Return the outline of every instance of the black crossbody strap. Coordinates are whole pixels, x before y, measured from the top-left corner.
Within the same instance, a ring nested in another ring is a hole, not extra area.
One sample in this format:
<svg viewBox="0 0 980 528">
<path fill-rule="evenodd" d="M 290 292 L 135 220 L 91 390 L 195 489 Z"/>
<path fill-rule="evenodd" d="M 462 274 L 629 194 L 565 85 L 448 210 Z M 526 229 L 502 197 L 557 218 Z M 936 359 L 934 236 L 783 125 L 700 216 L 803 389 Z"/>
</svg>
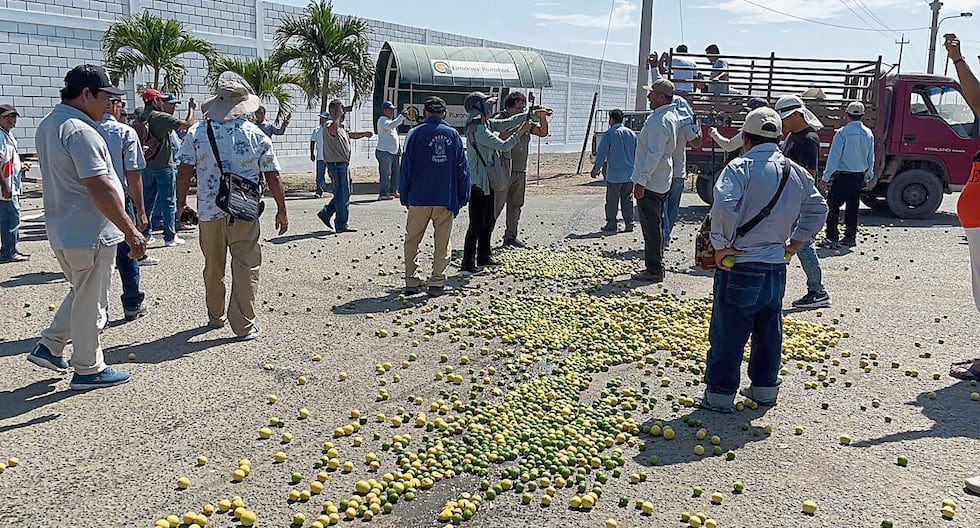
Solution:
<svg viewBox="0 0 980 528">
<path fill-rule="evenodd" d="M 218 166 L 219 171 L 224 179 L 226 171 L 224 169 L 223 165 L 216 142 L 212 126 L 211 120 L 207 120 L 207 133 L 210 145 L 212 149 L 213 154 Z"/>
<path fill-rule="evenodd" d="M 788 158 L 784 158 L 784 165 L 780 182 L 777 190 L 775 194 L 766 206 L 754 217 L 736 230 L 737 237 L 743 237 L 766 218 L 771 214 L 772 210 L 777 203 L 788 181 L 792 168 L 792 162 Z"/>
<path fill-rule="evenodd" d="M 472 142 L 475 150 L 483 166 L 488 170 L 488 166 L 484 158 L 481 153 L 478 145 L 475 140 L 475 134 L 472 132 L 468 134 L 467 139 Z"/>
</svg>

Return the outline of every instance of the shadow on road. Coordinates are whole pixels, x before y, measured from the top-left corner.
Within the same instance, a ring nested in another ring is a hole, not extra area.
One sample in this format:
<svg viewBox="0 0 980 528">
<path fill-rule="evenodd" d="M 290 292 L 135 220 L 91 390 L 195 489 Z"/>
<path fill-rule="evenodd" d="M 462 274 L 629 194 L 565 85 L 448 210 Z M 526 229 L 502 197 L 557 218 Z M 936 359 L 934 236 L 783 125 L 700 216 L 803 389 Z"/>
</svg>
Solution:
<svg viewBox="0 0 980 528">
<path fill-rule="evenodd" d="M 339 315 L 384 313 L 390 311 L 397 311 L 415 307 L 420 304 L 424 304 L 429 298 L 424 292 L 411 296 L 403 296 L 403 288 L 390 289 L 386 295 L 379 297 L 356 299 L 333 308 L 332 312 Z"/>
<path fill-rule="evenodd" d="M 227 337 L 202 341 L 189 341 L 194 337 L 212 331 L 207 325 L 180 332 L 171 336 L 153 341 L 142 343 L 116 346 L 104 351 L 106 364 L 117 364 L 125 362 L 133 362 L 155 364 L 173 360 L 225 344 L 237 341 L 237 337 Z M 135 360 L 126 360 L 129 353 L 133 353 L 137 356 Z M 227 327 L 221 331 L 228 332 Z"/>
<path fill-rule="evenodd" d="M 328 230 L 319 230 L 313 232 L 300 234 L 286 235 L 267 239 L 267 242 L 278 245 L 290 243 L 313 238 L 321 239 L 326 236 L 335 234 L 334 231 Z"/>
<path fill-rule="evenodd" d="M 15 341 L 8 341 L 0 339 L 0 357 L 8 357 L 17 355 L 30 353 L 38 341 L 40 337 L 34 337 Z"/>
<path fill-rule="evenodd" d="M 695 462 L 712 456 L 713 446 L 710 441 L 711 436 L 716 435 L 721 438 L 720 446 L 723 452 L 736 451 L 750 443 L 765 440 L 769 437 L 761 427 L 749 426 L 750 422 L 763 416 L 770 409 L 761 406 L 754 410 L 749 409 L 731 414 L 722 414 L 700 409 L 693 409 L 687 414 L 668 421 L 659 421 L 665 429 L 668 425 L 677 435 L 676 440 L 667 440 L 661 435 L 655 437 L 649 434 L 643 434 L 639 437 L 646 442 L 646 449 L 633 458 L 642 466 L 658 465 L 662 466 Z M 703 427 L 708 431 L 705 440 L 695 440 L 696 431 Z M 693 444 L 701 444 L 705 449 L 706 454 L 702 456 L 693 453 Z M 657 420 L 651 420 L 643 424 L 652 426 Z M 652 464 L 651 457 L 657 457 L 656 464 Z"/>
<path fill-rule="evenodd" d="M 63 273 L 47 272 L 32 272 L 14 276 L 0 283 L 0 287 L 10 288 L 24 286 L 33 286 L 51 284 L 66 282 Z"/>
<path fill-rule="evenodd" d="M 928 393 L 922 393 L 913 401 L 906 402 L 906 405 L 920 407 L 922 414 L 935 422 L 930 429 L 898 432 L 876 438 L 853 442 L 851 445 L 855 447 L 868 447 L 895 442 L 911 441 L 926 438 L 976 438 L 980 425 L 980 417 L 975 410 L 969 408 L 978 405 L 969 399 L 971 392 L 978 392 L 980 389 L 970 386 L 969 382 L 964 381 L 947 387 L 936 392 L 936 400 L 930 399 Z"/>
<path fill-rule="evenodd" d="M 61 390 L 56 390 L 56 384 L 64 378 L 51 377 L 10 391 L 0 392 L 0 421 L 16 417 L 30 412 L 41 407 L 58 402 L 78 393 L 77 391 Z M 37 424 L 55 419 L 61 415 L 55 414 L 37 418 L 25 423 L 6 426 L 0 429 L 0 433 L 10 430 Z"/>
</svg>

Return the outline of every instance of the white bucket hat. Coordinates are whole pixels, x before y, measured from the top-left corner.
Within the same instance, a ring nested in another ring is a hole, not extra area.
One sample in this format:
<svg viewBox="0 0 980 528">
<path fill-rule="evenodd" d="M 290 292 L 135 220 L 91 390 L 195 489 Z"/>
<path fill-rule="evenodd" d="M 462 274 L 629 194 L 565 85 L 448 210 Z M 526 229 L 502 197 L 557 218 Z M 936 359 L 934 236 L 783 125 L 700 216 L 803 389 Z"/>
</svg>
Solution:
<svg viewBox="0 0 980 528">
<path fill-rule="evenodd" d="M 776 103 L 773 108 L 779 113 L 781 118 L 784 119 L 797 112 L 801 113 L 809 126 L 816 130 L 821 130 L 823 126 L 817 116 L 807 109 L 802 99 L 799 96 L 792 95 L 781 97 Z"/>
<path fill-rule="evenodd" d="M 221 80 L 217 87 L 216 94 L 203 102 L 201 108 L 206 117 L 214 121 L 225 122 L 256 111 L 261 104 L 259 97 L 251 93 L 247 87 L 238 81 L 230 80 Z"/>
</svg>

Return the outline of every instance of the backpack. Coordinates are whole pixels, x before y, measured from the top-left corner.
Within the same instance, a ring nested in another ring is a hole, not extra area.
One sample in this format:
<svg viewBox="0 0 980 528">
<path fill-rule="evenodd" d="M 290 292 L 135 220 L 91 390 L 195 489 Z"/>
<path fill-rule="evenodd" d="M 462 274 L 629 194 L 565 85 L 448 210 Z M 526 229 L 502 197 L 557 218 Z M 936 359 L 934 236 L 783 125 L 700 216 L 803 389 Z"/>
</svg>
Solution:
<svg viewBox="0 0 980 528">
<path fill-rule="evenodd" d="M 141 145 L 143 149 L 144 157 L 148 160 L 156 157 L 162 146 L 162 141 L 154 136 L 150 131 L 148 122 L 142 114 L 134 120 L 132 125 L 138 136 Z"/>
</svg>

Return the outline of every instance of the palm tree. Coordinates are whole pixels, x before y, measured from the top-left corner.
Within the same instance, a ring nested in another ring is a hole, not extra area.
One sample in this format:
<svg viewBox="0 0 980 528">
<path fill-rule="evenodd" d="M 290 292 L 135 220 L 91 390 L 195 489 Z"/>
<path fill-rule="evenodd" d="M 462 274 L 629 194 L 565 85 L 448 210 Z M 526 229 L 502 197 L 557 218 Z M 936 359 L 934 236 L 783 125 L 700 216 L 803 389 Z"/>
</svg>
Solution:
<svg viewBox="0 0 980 528">
<path fill-rule="evenodd" d="M 254 58 L 218 57 L 212 60 L 210 64 L 209 80 L 215 86 L 222 74 L 230 73 L 240 78 L 252 92 L 266 102 L 274 100 L 278 103 L 280 113 L 293 110 L 292 95 L 286 87 L 292 85 L 306 91 L 304 84 L 304 76 L 297 74 L 283 72 L 283 63 L 278 53 L 273 53 L 269 58 L 258 57 Z"/>
<path fill-rule="evenodd" d="M 217 54 L 215 47 L 207 41 L 194 36 L 175 20 L 164 20 L 147 12 L 115 21 L 103 35 L 102 46 L 106 56 L 106 65 L 108 72 L 114 81 L 131 77 L 144 68 L 153 70 L 152 88 L 180 93 L 183 89 L 187 69 L 182 58 L 185 54 L 198 53 L 210 62 Z"/>
<path fill-rule="evenodd" d="M 333 13 L 331 0 L 312 1 L 299 16 L 283 15 L 275 35 L 275 40 L 284 61 L 294 63 L 304 78 L 304 85 L 310 109 L 319 99 L 321 112 L 326 111 L 329 96 L 336 94 L 336 83 L 331 81 L 331 72 L 336 71 L 342 80 L 350 81 L 354 89 L 352 102 L 356 102 L 372 90 L 374 70 L 373 61 L 369 55 L 368 24 L 364 20 L 354 17 L 341 17 Z"/>
</svg>

